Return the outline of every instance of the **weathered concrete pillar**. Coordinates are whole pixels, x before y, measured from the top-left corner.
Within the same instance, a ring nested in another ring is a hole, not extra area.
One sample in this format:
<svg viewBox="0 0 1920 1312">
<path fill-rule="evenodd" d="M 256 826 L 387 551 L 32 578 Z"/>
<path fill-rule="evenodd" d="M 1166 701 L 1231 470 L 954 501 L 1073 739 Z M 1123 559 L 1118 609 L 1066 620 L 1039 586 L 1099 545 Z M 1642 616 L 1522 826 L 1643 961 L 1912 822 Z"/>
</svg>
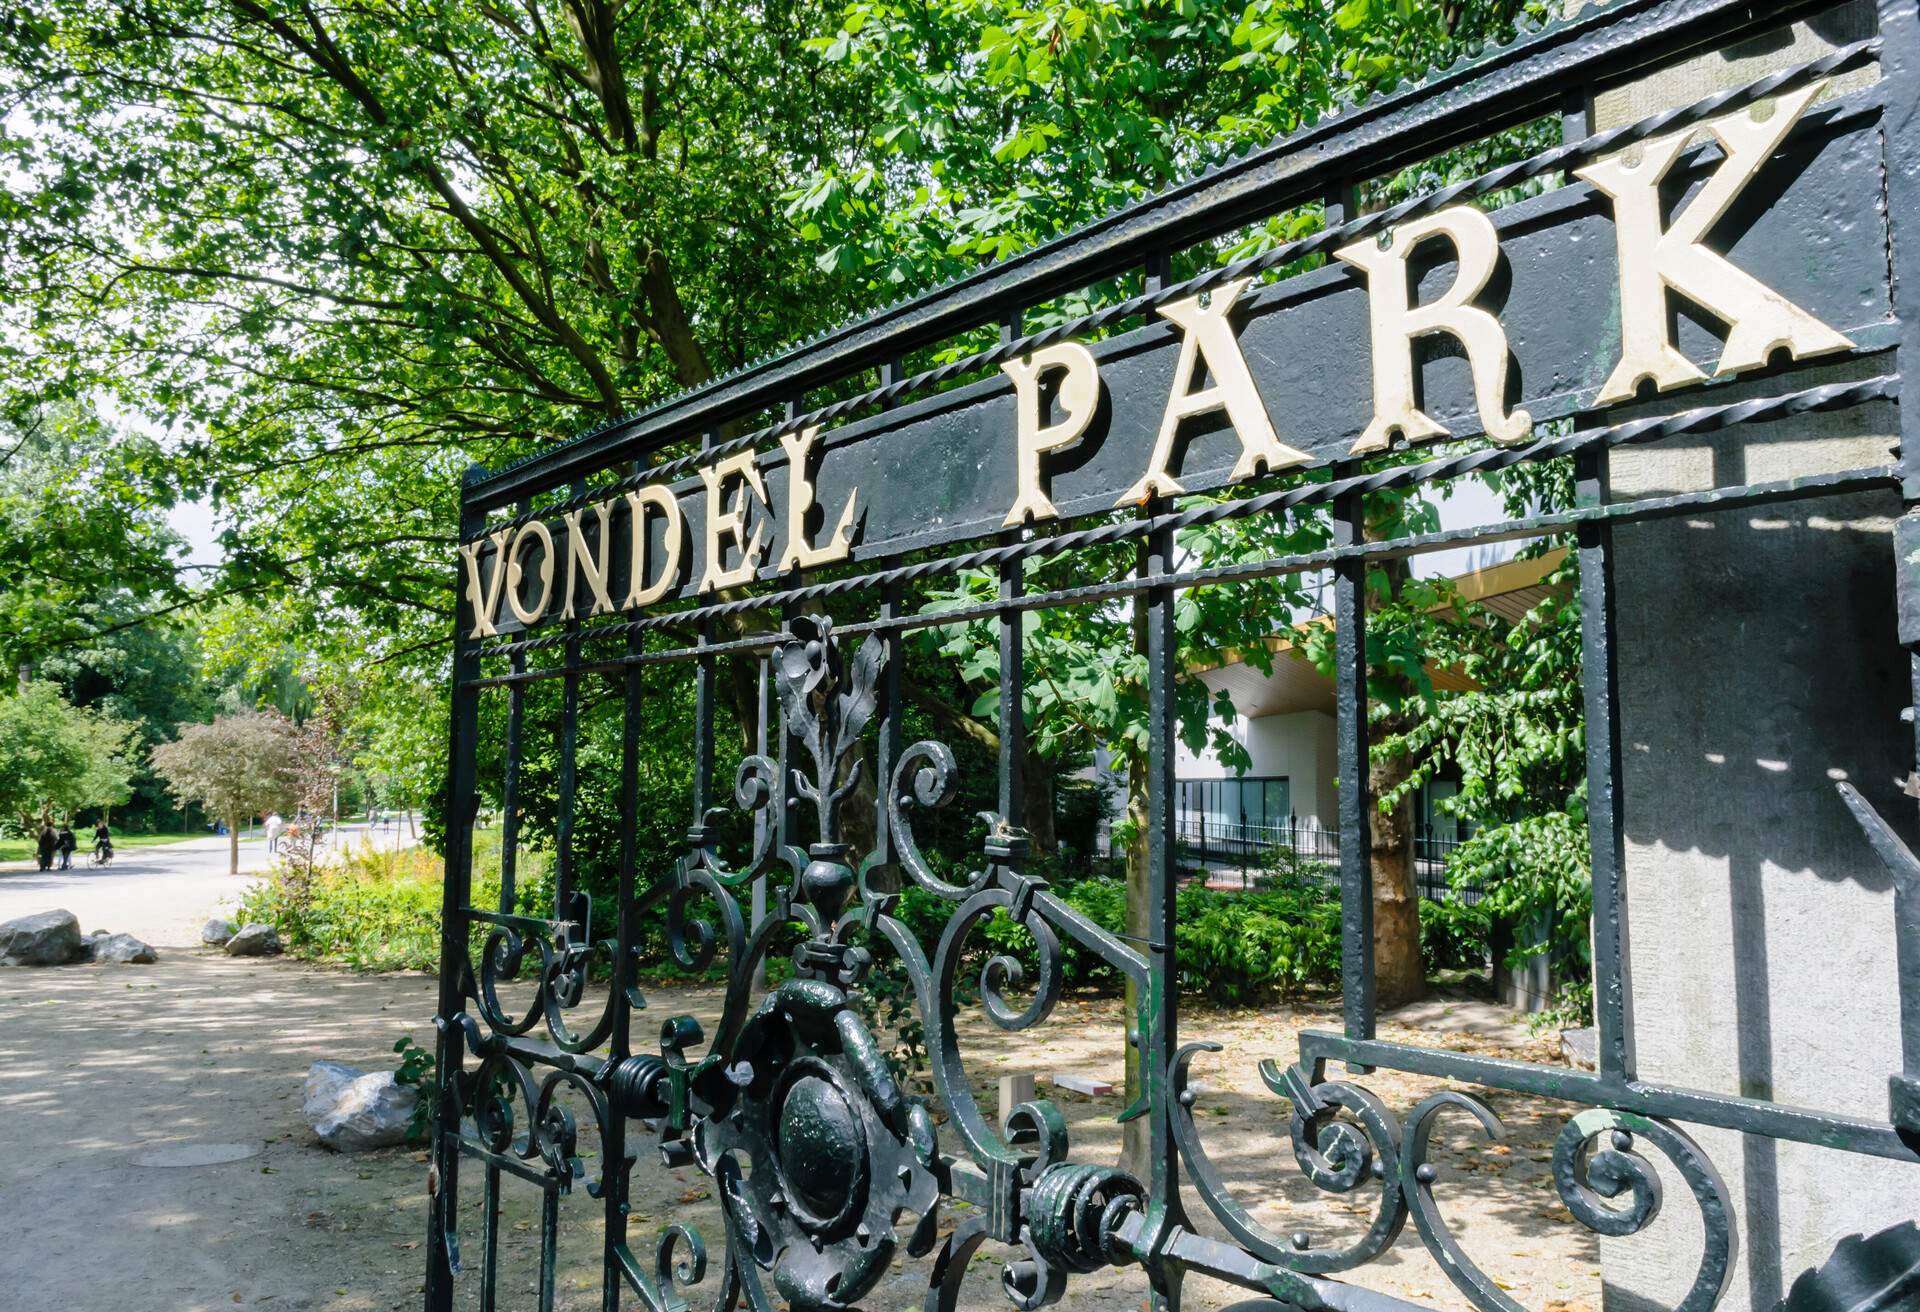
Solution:
<svg viewBox="0 0 1920 1312">
<path fill-rule="evenodd" d="M 1907 657 L 1897 643 L 1892 528 L 1901 504 L 1891 490 L 1623 526 L 1614 535 L 1631 1018 L 1640 1079 L 1886 1121 L 1889 1078 L 1900 1066 L 1892 883 L 1835 790 L 1848 779 L 1913 841 L 1914 804 L 1896 786 L 1912 767 L 1912 736 L 1899 717 L 1911 700 Z M 1736 1225 L 1734 1277 L 1722 1312 L 1771 1312 L 1801 1271 L 1822 1264 L 1846 1235 L 1875 1232 L 1920 1214 L 1920 1167 L 1735 1132 L 1685 1126 L 1711 1158 L 1732 1195 Z M 1886 464 L 1897 427 L 1888 404 L 1613 452 L 1608 489 L 1615 500 Z M 1874 6 L 1857 3 L 1770 40 L 1707 57 L 1599 100 L 1595 126 L 1605 128 L 1811 58 L 1873 31 Z M 1607 1312 L 1673 1307 L 1685 1293 L 1700 1260 L 1700 1216 L 1678 1174 L 1666 1169 L 1663 1213 L 1642 1236 L 1602 1241 Z M 1767 395 L 1891 368 L 1889 357 L 1696 393 L 1672 408 Z"/>
</svg>

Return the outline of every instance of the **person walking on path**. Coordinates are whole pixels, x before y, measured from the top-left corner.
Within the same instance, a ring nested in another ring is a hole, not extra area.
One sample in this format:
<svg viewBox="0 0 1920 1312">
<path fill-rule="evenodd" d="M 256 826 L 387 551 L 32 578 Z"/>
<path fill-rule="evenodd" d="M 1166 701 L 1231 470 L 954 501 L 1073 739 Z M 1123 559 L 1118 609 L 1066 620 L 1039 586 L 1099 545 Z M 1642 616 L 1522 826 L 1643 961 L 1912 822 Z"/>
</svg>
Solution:
<svg viewBox="0 0 1920 1312">
<path fill-rule="evenodd" d="M 60 857 L 59 868 L 63 870 L 71 869 L 72 856 L 77 846 L 77 839 L 71 827 L 64 821 L 57 835 L 57 849 Z"/>
<path fill-rule="evenodd" d="M 267 852 L 272 853 L 277 851 L 278 842 L 285 825 L 284 820 L 277 811 L 268 815 L 264 823 L 264 827 L 267 844 Z"/>
<path fill-rule="evenodd" d="M 43 871 L 51 870 L 57 846 L 57 836 L 49 821 L 43 825 L 37 840 L 37 854 L 39 869 Z"/>
</svg>

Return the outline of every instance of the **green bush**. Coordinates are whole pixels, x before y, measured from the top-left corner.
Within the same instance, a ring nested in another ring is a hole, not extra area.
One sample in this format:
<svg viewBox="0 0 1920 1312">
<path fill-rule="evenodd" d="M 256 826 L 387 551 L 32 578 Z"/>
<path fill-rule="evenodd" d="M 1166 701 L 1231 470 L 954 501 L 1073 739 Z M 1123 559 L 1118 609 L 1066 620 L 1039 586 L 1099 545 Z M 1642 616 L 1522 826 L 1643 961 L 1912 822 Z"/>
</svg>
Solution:
<svg viewBox="0 0 1920 1312">
<path fill-rule="evenodd" d="M 1486 966 L 1488 953 L 1486 933 L 1476 919 L 1455 914 L 1452 907 L 1422 898 L 1420 903 L 1421 943 L 1424 966 L 1428 974 L 1447 969 L 1481 970 Z"/>
<path fill-rule="evenodd" d="M 1177 958 L 1183 991 L 1234 1005 L 1337 980 L 1340 969 L 1339 909 L 1336 897 L 1316 884 L 1291 884 L 1247 891 L 1218 891 L 1199 886 L 1184 887 L 1178 894 Z M 1126 898 L 1123 880 L 1096 876 L 1056 887 L 1052 891 L 1073 910 L 1110 934 L 1124 934 Z M 975 927 L 966 956 L 965 983 L 972 984 L 987 957 L 1006 953 L 1033 967 L 1036 949 L 1031 934 L 1001 912 Z M 1060 929 L 1062 979 L 1065 987 L 1115 993 L 1125 981 L 1122 973 Z M 911 887 L 899 903 L 898 916 L 932 956 L 954 905 Z"/>
<path fill-rule="evenodd" d="M 1482 897 L 1472 906 L 1451 898 L 1443 907 L 1448 921 L 1459 935 L 1485 941 L 1496 926 L 1550 925 L 1546 942 L 1518 936 L 1505 964 L 1518 968 L 1528 958 L 1544 952 L 1552 954 L 1556 971 L 1573 978 L 1584 978 L 1589 968 L 1591 899 L 1590 855 L 1584 814 L 1554 812 L 1480 829 L 1456 848 L 1448 860 L 1448 880 L 1456 892 L 1470 886 L 1479 889 Z"/>
<path fill-rule="evenodd" d="M 360 848 L 306 871 L 281 864 L 243 897 L 234 915 L 239 923 L 261 922 L 274 926 L 292 955 L 334 961 L 364 970 L 438 969 L 445 869 L 439 857 L 419 847 L 396 853 Z M 476 839 L 472 905 L 497 906 L 499 891 L 499 839 L 483 831 Z M 539 901 L 547 882 L 546 861 L 537 854 L 521 854 L 515 908 L 525 914 L 546 914 Z"/>
</svg>

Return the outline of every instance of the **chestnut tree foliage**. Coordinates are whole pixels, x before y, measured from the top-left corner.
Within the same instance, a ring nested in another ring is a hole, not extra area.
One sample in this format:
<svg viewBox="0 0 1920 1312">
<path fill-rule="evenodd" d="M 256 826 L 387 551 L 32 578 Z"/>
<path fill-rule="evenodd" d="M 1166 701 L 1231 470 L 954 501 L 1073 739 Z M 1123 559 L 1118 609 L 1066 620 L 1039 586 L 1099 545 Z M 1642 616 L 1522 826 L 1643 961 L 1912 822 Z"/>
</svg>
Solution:
<svg viewBox="0 0 1920 1312">
<path fill-rule="evenodd" d="M 0 377 L 19 394 L 42 398 L 104 394 L 167 431 L 170 459 L 150 474 L 155 494 L 209 497 L 224 516 L 228 565 L 212 589 L 250 605 L 273 644 L 297 637 L 333 668 L 432 681 L 444 673 L 458 476 L 471 461 L 496 466 L 727 371 L 804 334 L 1008 255 L 1513 31 L 1521 0 L 1019 0 L 719 0 L 21 0 L 0 24 Z M 1123 605 L 1028 617 L 1029 796 L 1042 791 L 1056 764 L 1104 746 L 1135 767 L 1143 760 L 1146 680 L 1138 611 Z M 951 626 L 910 647 L 909 696 L 930 730 L 985 753 L 999 741 L 991 626 Z M 1183 594 L 1177 615 L 1184 662 L 1258 641 L 1315 606 L 1298 583 L 1283 580 Z M 1177 545 L 1183 561 L 1223 562 L 1324 544 L 1324 520 L 1307 516 L 1191 532 Z M 1316 230 L 1317 205 L 1172 256 L 1174 276 Z M 1031 565 L 1030 587 L 1063 586 L 1137 569 L 1132 547 Z M 1230 706 L 1188 680 L 1179 690 L 1183 737 L 1234 754 L 1221 729 Z M 1483 165 L 1518 140 L 1372 184 L 1385 195 Z M 1030 310 L 1035 327 L 1139 288 L 1137 274 Z M 983 597 L 997 580 L 964 575 L 909 599 L 925 608 Z M 753 670 L 732 666 L 735 720 L 751 736 Z M 615 733 L 611 688 L 592 688 L 588 733 Z M 662 814 L 684 806 L 682 762 L 663 760 Z M 1417 942 L 1382 946 L 1417 961 Z M 1382 522 L 1421 511 L 1384 505 Z"/>
</svg>

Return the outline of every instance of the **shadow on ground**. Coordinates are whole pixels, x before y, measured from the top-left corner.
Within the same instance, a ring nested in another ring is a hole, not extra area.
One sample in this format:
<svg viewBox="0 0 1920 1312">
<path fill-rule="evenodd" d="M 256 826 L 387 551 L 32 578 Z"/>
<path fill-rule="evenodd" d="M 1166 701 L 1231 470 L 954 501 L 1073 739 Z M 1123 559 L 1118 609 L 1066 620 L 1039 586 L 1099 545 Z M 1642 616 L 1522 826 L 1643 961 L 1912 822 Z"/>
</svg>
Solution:
<svg viewBox="0 0 1920 1312">
<path fill-rule="evenodd" d="M 424 1263 L 425 1156 L 407 1149 L 344 1158 L 317 1146 L 299 1114 L 305 1067 L 320 1055 L 369 1067 L 390 1066 L 397 1037 L 429 1042 L 434 982 L 418 975 L 357 976 L 284 962 L 251 962 L 173 951 L 157 966 L 0 971 L 0 1198 L 10 1242 L 0 1248 L 0 1285 L 19 1306 L 169 1312 L 256 1307 L 354 1312 L 417 1307 Z M 1550 1147 L 1571 1109 L 1536 1099 L 1494 1094 L 1489 1100 L 1509 1126 L 1506 1141 L 1489 1145 L 1463 1115 L 1442 1122 L 1438 1198 L 1463 1247 L 1532 1312 L 1598 1312 L 1599 1271 L 1594 1238 L 1567 1215 L 1550 1182 Z M 1197 1118 L 1216 1168 L 1259 1223 L 1280 1234 L 1308 1230 L 1316 1247 L 1338 1246 L 1362 1233 L 1372 1215 L 1373 1197 L 1322 1195 L 1298 1172 L 1287 1135 L 1287 1107 L 1259 1082 L 1260 1058 L 1290 1059 L 1299 1027 L 1337 1027 L 1331 1004 L 1224 1011 L 1189 1004 L 1183 1032 L 1225 1044 L 1226 1051 L 1196 1060 Z M 1069 1071 L 1115 1079 L 1120 1068 L 1119 1007 L 1110 1000 L 1067 998 L 1045 1025 L 1010 1036 L 966 1012 L 960 1027 L 978 1097 L 992 1119 L 996 1077 L 1026 1071 Z M 637 1251 L 650 1256 L 654 1235 L 672 1220 L 695 1224 L 719 1254 L 721 1227 L 708 1182 L 696 1169 L 664 1170 L 641 1135 L 630 1226 Z M 1543 1061 L 1544 1047 L 1470 1002 L 1411 1012 L 1418 1029 L 1387 1019 L 1381 1036 Z M 560 1201 L 559 1308 L 599 1307 L 602 1204 L 580 1189 Z M 500 1307 L 533 1308 L 539 1269 L 539 1190 L 509 1179 L 502 1186 Z M 1408 1228 L 1392 1253 L 1348 1278 L 1434 1308 L 1468 1308 Z M 1077 1160 L 1113 1161 L 1119 1149 L 1118 1100 L 1058 1092 Z M 1144 1282 L 1136 1269 L 1076 1278 L 1062 1307 L 1112 1312 L 1143 1306 Z M 693 1013 L 713 1028 L 717 992 L 652 988 L 638 1037 L 668 1014 Z M 867 1303 L 871 1312 L 919 1307 L 929 1262 L 905 1260 Z M 1380 1071 L 1361 1081 L 1400 1114 L 1445 1083 Z M 964 1307 L 1008 1307 L 998 1285 L 1003 1254 L 987 1246 L 971 1267 Z M 470 1165 L 461 1178 L 461 1230 L 469 1259 L 479 1256 L 481 1173 Z M 1199 1279 L 1189 1284 L 1189 1308 L 1221 1308 L 1244 1295 Z M 1188 1206 L 1202 1232 L 1224 1234 L 1191 1193 Z M 600 1170 L 597 1141 L 586 1131 L 581 1145 L 589 1173 Z M 464 1280 L 461 1305 L 478 1307 L 477 1280 Z M 192 1167 L 142 1163 L 238 1156 Z"/>
</svg>

